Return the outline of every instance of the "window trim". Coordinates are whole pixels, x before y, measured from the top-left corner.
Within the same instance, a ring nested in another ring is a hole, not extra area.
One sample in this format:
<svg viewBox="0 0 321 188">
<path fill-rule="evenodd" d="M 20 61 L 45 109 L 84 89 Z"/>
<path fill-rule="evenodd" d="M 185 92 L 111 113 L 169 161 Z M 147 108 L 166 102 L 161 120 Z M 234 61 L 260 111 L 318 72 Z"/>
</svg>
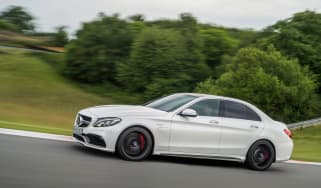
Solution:
<svg viewBox="0 0 321 188">
<path fill-rule="evenodd" d="M 217 116 L 207 116 L 199 115 L 197 116 L 208 117 L 220 117 L 220 113 L 221 101 L 220 99 L 209 98 L 205 98 L 205 99 L 198 101 L 192 104 L 187 108 L 189 108 L 197 103 L 202 102 L 208 100 L 217 100 L 219 103 L 218 108 L 218 112 Z"/>
<path fill-rule="evenodd" d="M 235 119 L 243 120 L 252 121 L 262 122 L 262 117 L 252 108 L 248 105 L 238 101 L 223 99 L 219 99 L 221 100 L 220 105 L 219 113 L 219 117 Z M 225 112 L 225 108 L 224 110 L 223 107 L 224 101 L 232 102 L 242 105 L 246 107 L 247 111 L 250 110 L 257 116 L 258 120 L 250 119 L 241 118 L 231 117 L 226 117 L 224 116 Z"/>
<path fill-rule="evenodd" d="M 217 117 L 221 117 L 220 114 L 221 105 L 222 103 L 221 104 L 222 99 L 218 98 L 199 98 L 197 101 L 197 98 L 195 102 L 195 100 L 190 102 L 190 104 L 185 104 L 188 106 L 182 107 L 184 108 L 178 110 L 176 114 L 175 112 L 175 115 L 178 115 L 185 110 L 190 108 L 193 105 L 199 102 L 206 100 L 218 100 L 220 104 L 219 105 L 219 109 L 218 116 L 200 116 L 203 117 L 210 117 L 214 118 Z M 201 115 L 197 115 L 196 117 L 197 117 Z"/>
</svg>

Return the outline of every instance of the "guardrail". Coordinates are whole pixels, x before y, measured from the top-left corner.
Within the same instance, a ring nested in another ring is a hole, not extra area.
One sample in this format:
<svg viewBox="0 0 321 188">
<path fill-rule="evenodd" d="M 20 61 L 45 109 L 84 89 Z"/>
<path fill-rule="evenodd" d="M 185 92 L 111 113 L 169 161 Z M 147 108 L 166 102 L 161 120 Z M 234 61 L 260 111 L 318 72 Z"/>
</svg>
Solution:
<svg viewBox="0 0 321 188">
<path fill-rule="evenodd" d="M 289 127 L 287 128 L 294 129 L 300 128 L 302 127 L 306 127 L 313 126 L 319 124 L 321 124 L 321 118 L 316 118 L 314 119 L 308 120 L 299 122 L 293 123 L 286 125 Z"/>
</svg>

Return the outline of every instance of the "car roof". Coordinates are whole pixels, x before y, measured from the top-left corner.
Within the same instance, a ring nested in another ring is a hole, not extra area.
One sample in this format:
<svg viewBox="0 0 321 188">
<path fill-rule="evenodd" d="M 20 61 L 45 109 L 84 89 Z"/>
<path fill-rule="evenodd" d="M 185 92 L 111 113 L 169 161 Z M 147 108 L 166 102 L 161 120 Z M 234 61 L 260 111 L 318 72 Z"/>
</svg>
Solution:
<svg viewBox="0 0 321 188">
<path fill-rule="evenodd" d="M 247 103 L 248 102 L 239 99 L 228 97 L 221 96 L 217 95 L 213 95 L 200 93 L 175 93 L 178 94 L 187 95 L 191 95 L 199 97 L 203 97 L 207 98 L 205 97 L 212 98 L 216 98 L 230 100 L 239 101 Z"/>
<path fill-rule="evenodd" d="M 174 93 L 177 94 L 186 95 L 190 95 L 198 97 L 207 98 L 213 98 L 227 100 L 234 101 L 249 105 L 250 106 L 255 109 L 256 112 L 258 112 L 265 117 L 264 119 L 272 120 L 271 118 L 258 108 L 255 105 L 251 104 L 250 103 L 239 99 L 228 97 L 221 96 L 215 95 L 206 94 L 200 93 Z"/>
</svg>

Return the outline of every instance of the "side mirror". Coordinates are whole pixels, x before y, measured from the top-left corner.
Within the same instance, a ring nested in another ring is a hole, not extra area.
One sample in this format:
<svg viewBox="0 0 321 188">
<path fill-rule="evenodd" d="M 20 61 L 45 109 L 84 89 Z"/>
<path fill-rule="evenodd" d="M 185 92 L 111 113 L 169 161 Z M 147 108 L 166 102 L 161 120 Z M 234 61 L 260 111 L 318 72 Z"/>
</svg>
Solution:
<svg viewBox="0 0 321 188">
<path fill-rule="evenodd" d="M 196 117 L 197 116 L 197 112 L 195 110 L 191 109 L 187 109 L 183 110 L 180 114 L 181 116 L 190 117 Z"/>
</svg>

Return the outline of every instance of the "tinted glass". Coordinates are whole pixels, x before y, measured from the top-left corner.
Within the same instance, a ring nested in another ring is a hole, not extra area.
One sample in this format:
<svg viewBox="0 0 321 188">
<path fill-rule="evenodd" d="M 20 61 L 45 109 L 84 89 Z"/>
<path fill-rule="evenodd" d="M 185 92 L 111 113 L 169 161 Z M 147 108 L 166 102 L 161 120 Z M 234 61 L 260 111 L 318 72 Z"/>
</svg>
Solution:
<svg viewBox="0 0 321 188">
<path fill-rule="evenodd" d="M 222 110 L 222 114 L 220 114 L 224 117 L 242 119 L 258 121 L 261 121 L 260 117 L 251 109 L 245 105 L 242 104 L 237 102 L 231 101 L 222 101 L 222 107 L 221 105 Z"/>
<path fill-rule="evenodd" d="M 195 110 L 199 116 L 217 116 L 219 115 L 219 111 L 220 101 L 216 99 L 206 99 L 208 100 L 203 100 L 196 103 L 189 107 L 191 109 Z"/>
<path fill-rule="evenodd" d="M 161 110 L 166 111 L 168 112 L 173 111 L 185 104 L 186 104 L 198 97 L 197 96 L 189 95 L 170 95 L 172 96 L 165 97 L 151 102 L 146 105 L 145 106 Z"/>
</svg>

